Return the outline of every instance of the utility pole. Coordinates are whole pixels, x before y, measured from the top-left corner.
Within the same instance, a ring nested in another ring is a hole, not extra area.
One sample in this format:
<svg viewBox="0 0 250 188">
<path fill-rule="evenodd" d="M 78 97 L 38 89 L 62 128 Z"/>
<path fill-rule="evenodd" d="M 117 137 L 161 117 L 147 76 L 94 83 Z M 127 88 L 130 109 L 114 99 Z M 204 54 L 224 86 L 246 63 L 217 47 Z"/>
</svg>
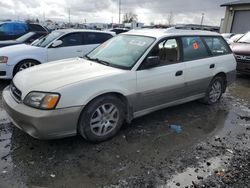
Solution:
<svg viewBox="0 0 250 188">
<path fill-rule="evenodd" d="M 45 12 L 43 12 L 43 20 L 45 24 Z"/>
<path fill-rule="evenodd" d="M 121 22 L 121 0 L 119 0 L 119 25 Z"/>
<path fill-rule="evenodd" d="M 201 23 L 201 29 L 203 29 L 203 25 L 204 19 L 205 14 L 203 13 L 202 12 Z"/>
<path fill-rule="evenodd" d="M 68 9 L 68 13 L 69 25 L 69 29 L 71 26 L 70 27 L 71 22 L 71 17 L 70 8 Z"/>
</svg>

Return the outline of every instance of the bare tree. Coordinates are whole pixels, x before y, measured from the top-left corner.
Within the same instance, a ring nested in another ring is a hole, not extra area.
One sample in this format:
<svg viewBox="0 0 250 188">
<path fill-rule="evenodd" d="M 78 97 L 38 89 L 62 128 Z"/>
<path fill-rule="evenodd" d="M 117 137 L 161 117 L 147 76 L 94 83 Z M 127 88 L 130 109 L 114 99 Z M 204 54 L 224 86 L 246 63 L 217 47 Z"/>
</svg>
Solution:
<svg viewBox="0 0 250 188">
<path fill-rule="evenodd" d="M 174 15 L 172 11 L 171 11 L 168 16 L 167 19 L 167 24 L 168 26 L 172 26 L 174 23 Z"/>
<path fill-rule="evenodd" d="M 134 13 L 130 12 L 125 14 L 124 13 L 123 19 L 123 23 L 130 23 L 134 21 L 137 21 L 138 19 L 138 15 Z"/>
</svg>

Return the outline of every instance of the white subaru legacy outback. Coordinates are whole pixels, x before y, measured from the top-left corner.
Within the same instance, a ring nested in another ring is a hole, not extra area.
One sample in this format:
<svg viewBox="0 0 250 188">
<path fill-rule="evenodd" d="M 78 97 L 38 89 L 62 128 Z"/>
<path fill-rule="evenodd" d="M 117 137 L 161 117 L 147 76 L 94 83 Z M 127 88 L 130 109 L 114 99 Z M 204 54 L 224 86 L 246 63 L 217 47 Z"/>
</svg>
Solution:
<svg viewBox="0 0 250 188">
<path fill-rule="evenodd" d="M 53 139 L 79 134 L 89 141 L 100 142 L 113 137 L 121 127 L 124 121 L 129 122 L 133 119 L 160 109 L 194 100 L 201 99 L 209 105 L 219 101 L 226 88 L 235 78 L 236 61 L 226 41 L 217 33 L 202 31 L 180 30 L 172 28 L 165 30 L 136 30 L 116 36 L 95 49 L 83 58 L 77 58 L 41 65 L 27 69 L 17 74 L 14 78 L 12 84 L 3 91 L 4 106 L 13 123 L 19 128 L 35 138 L 44 139 Z"/>
</svg>

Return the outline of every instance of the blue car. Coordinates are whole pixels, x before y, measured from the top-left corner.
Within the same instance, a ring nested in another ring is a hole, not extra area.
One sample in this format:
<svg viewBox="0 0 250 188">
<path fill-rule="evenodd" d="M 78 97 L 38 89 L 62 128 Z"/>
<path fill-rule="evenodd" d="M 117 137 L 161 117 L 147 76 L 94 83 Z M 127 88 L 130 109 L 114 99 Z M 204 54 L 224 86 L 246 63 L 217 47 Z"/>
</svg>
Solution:
<svg viewBox="0 0 250 188">
<path fill-rule="evenodd" d="M 12 21 L 8 22 L 1 22 L 0 25 L 0 40 L 12 40 L 16 39 L 25 34 L 31 31 L 48 32 L 45 28 L 38 24 L 30 24 L 23 22 L 15 22 Z"/>
</svg>

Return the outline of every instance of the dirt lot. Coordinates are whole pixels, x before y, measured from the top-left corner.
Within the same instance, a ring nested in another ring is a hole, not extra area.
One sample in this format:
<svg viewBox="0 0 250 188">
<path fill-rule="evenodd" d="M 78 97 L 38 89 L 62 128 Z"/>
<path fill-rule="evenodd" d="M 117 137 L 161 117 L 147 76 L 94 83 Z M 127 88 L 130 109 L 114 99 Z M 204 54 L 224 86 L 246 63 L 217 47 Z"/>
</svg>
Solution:
<svg viewBox="0 0 250 188">
<path fill-rule="evenodd" d="M 134 120 L 131 125 L 126 125 L 114 139 L 100 144 L 89 144 L 80 137 L 75 137 L 51 141 L 41 141 L 34 139 L 16 128 L 10 123 L 0 105 L 0 187 L 6 188 L 11 187 L 75 187 L 103 187 L 107 188 L 132 187 L 157 187 L 161 188 L 174 187 L 234 187 L 241 188 L 250 186 L 250 76 L 240 76 L 223 97 L 220 103 L 212 106 L 203 105 L 197 101 L 159 111 L 144 117 Z M 182 127 L 180 132 L 173 130 L 170 125 L 177 125 Z M 0 91 L 9 83 L 0 81 Z"/>
</svg>

